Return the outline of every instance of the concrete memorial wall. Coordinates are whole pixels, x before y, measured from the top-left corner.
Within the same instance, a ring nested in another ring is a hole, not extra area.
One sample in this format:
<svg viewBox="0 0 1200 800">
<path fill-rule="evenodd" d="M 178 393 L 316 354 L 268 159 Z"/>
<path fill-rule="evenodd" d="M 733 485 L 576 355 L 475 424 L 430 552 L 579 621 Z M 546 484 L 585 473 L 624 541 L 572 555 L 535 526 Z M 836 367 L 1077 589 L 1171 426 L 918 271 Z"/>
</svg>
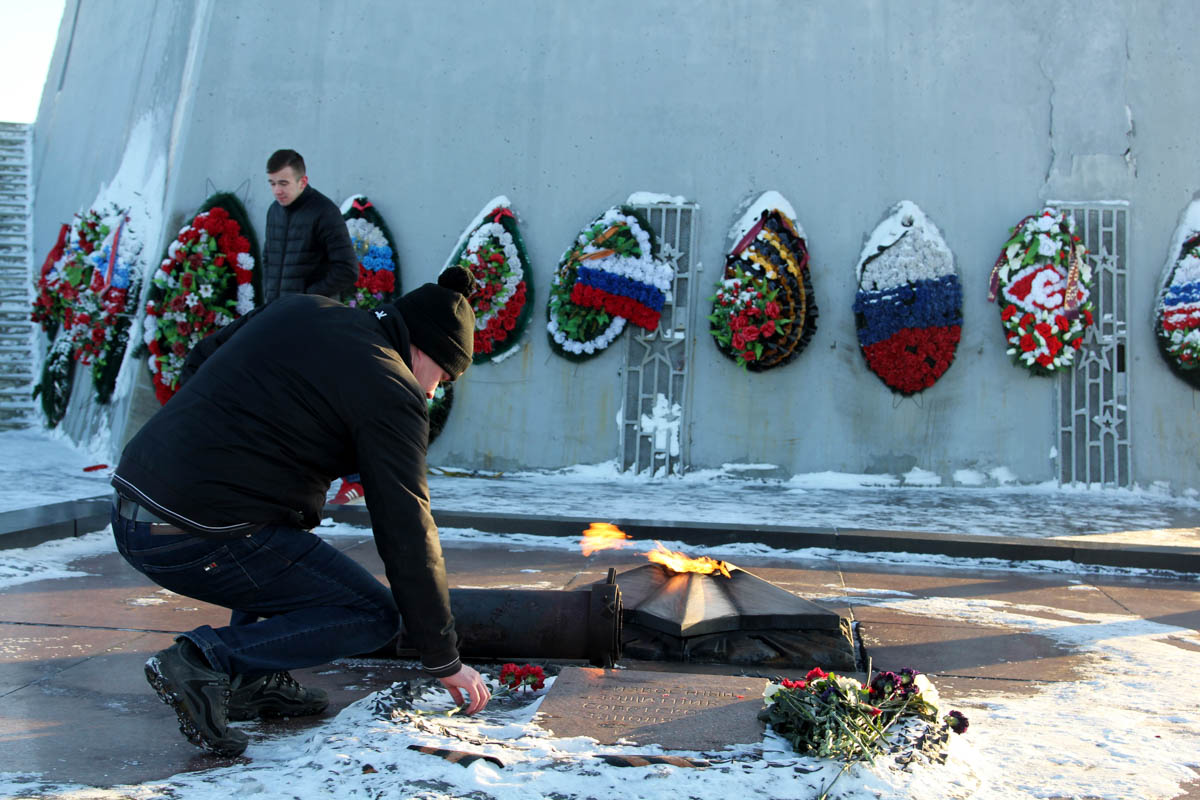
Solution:
<svg viewBox="0 0 1200 800">
<path fill-rule="evenodd" d="M 549 468 L 616 459 L 628 343 L 623 339 L 583 364 L 555 356 L 545 334 L 546 291 L 559 259 L 588 220 L 640 190 L 695 203 L 694 299 L 685 335 L 693 338 L 680 423 L 691 470 L 735 463 L 776 465 L 775 475 L 830 471 L 929 476 L 949 486 L 969 475 L 1028 483 L 1059 479 L 1057 382 L 1011 365 L 996 306 L 985 301 L 989 272 L 1012 226 L 1050 201 L 1127 208 L 1127 349 L 1121 354 L 1132 479 L 1143 486 L 1162 480 L 1178 492 L 1200 484 L 1200 428 L 1193 389 L 1171 373 L 1155 350 L 1151 318 L 1173 230 L 1200 183 L 1200 94 L 1182 91 L 1200 59 L 1190 38 L 1200 7 L 1188 2 L 947 3 L 940 0 L 857 0 L 847 3 L 617 1 L 600 7 L 532 0 L 492 3 L 288 2 L 69 0 L 36 126 L 35 263 L 51 246 L 59 225 L 88 204 L 130 153 L 132 139 L 166 162 L 160 232 L 145 247 L 152 261 L 212 188 L 241 191 L 260 236 L 269 201 L 263 164 L 275 148 L 294 147 L 307 158 L 311 184 L 336 201 L 366 193 L 392 225 L 406 288 L 436 277 L 467 221 L 488 198 L 506 194 L 519 218 L 534 277 L 533 319 L 513 357 L 474 367 L 456 387 L 452 415 L 430 454 L 434 463 L 484 469 Z M 901 199 L 915 202 L 944 235 L 963 285 L 963 329 L 955 361 L 935 385 L 908 399 L 894 394 L 866 367 L 854 330 L 855 267 L 865 237 Z M 766 373 L 748 374 L 719 353 L 707 331 L 708 303 L 730 245 L 725 237 L 744 204 L 767 189 L 787 198 L 806 232 L 818 318 L 813 340 L 794 362 Z M 113 447 L 124 441 L 155 407 L 144 365 L 114 427 Z"/>
</svg>

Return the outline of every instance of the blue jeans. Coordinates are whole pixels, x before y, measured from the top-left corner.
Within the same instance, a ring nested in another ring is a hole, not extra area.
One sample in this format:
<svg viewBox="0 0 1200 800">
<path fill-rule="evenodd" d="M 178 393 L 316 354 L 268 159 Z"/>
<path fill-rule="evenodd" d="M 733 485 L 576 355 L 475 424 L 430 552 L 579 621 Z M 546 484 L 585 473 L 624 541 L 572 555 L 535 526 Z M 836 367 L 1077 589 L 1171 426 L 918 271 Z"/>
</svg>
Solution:
<svg viewBox="0 0 1200 800">
<path fill-rule="evenodd" d="M 212 667 L 227 674 L 253 676 L 326 663 L 336 658 L 372 652 L 386 645 L 398 632 L 400 617 L 391 591 L 364 568 L 309 531 L 283 526 L 267 526 L 250 535 L 221 538 L 193 534 L 154 535 L 147 522 L 131 522 L 119 516 L 113 508 L 112 523 L 118 551 L 133 567 L 159 585 L 175 593 L 233 610 L 229 626 L 220 627 L 202 626 L 183 634 L 203 651 Z"/>
</svg>

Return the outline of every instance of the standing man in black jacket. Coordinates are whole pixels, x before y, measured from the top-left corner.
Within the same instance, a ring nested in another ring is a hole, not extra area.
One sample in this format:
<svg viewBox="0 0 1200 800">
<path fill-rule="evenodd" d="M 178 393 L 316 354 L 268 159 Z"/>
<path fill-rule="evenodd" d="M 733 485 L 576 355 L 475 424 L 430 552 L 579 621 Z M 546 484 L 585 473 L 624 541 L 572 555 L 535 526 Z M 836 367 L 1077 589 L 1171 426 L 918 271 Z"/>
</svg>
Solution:
<svg viewBox="0 0 1200 800">
<path fill-rule="evenodd" d="M 275 200 L 268 209 L 262 274 L 264 303 L 286 294 L 319 294 L 336 299 L 355 285 L 358 277 L 358 261 L 344 220 L 338 207 L 324 195 L 309 185 L 304 158 L 296 150 L 282 149 L 272 154 L 267 163 L 267 177 Z"/>
<path fill-rule="evenodd" d="M 170 591 L 234 610 L 229 626 L 194 628 L 146 662 L 147 680 L 178 715 L 181 730 L 192 742 L 223 755 L 239 755 L 247 745 L 247 735 L 226 723 L 263 714 L 296 715 L 319 713 L 329 702 L 323 691 L 301 688 L 287 671 L 381 648 L 397 634 L 401 621 L 426 670 L 471 714 L 485 707 L 491 696 L 479 673 L 459 660 L 444 565 L 426 484 L 427 403 L 440 381 L 454 380 L 472 363 L 474 316 L 468 300 L 472 275 L 458 267 L 373 313 L 313 295 L 287 296 L 256 310 L 201 341 L 187 358 L 179 392 L 143 426 L 125 448 L 112 480 L 116 489 L 112 519 L 118 549 L 131 565 Z M 314 533 L 331 479 L 356 470 L 368 490 L 371 524 L 390 588 Z"/>
</svg>

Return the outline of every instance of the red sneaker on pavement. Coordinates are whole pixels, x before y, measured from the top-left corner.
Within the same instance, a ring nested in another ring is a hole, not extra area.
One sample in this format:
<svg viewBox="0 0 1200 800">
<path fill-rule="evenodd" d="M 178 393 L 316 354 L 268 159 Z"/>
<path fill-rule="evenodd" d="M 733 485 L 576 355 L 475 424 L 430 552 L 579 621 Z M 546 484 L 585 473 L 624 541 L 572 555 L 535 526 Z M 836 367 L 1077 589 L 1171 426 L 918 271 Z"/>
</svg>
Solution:
<svg viewBox="0 0 1200 800">
<path fill-rule="evenodd" d="M 336 505 L 362 503 L 365 499 L 362 484 L 357 482 L 350 482 L 343 480 L 340 489 L 330 503 Z"/>
</svg>

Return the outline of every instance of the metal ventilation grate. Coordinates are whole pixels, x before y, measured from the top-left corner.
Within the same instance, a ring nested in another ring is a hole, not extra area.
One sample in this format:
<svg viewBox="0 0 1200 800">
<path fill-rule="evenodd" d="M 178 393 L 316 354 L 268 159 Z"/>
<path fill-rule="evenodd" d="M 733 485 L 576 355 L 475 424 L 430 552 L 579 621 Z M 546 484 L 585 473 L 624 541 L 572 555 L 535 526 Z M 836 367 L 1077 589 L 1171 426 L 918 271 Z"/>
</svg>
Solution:
<svg viewBox="0 0 1200 800">
<path fill-rule="evenodd" d="M 1095 324 L 1088 329 L 1074 368 L 1061 376 L 1057 388 L 1059 473 L 1061 482 L 1122 487 L 1132 486 L 1129 427 L 1128 335 L 1127 255 L 1128 251 L 1128 203 L 1115 202 L 1099 204 L 1050 203 L 1075 218 L 1076 232 L 1085 244 L 1093 271 L 1092 299 Z"/>
<path fill-rule="evenodd" d="M 675 270 L 673 289 L 664 307 L 658 329 L 650 333 L 636 327 L 629 336 L 625 370 L 625 391 L 621 414 L 621 469 L 656 476 L 684 473 L 688 460 L 688 392 L 687 367 L 691 358 L 692 340 L 688 328 L 689 315 L 696 302 L 695 296 L 700 265 L 695 257 L 699 206 L 689 203 L 634 205 L 646 218 L 661 247 L 661 257 L 671 262 Z"/>
</svg>

